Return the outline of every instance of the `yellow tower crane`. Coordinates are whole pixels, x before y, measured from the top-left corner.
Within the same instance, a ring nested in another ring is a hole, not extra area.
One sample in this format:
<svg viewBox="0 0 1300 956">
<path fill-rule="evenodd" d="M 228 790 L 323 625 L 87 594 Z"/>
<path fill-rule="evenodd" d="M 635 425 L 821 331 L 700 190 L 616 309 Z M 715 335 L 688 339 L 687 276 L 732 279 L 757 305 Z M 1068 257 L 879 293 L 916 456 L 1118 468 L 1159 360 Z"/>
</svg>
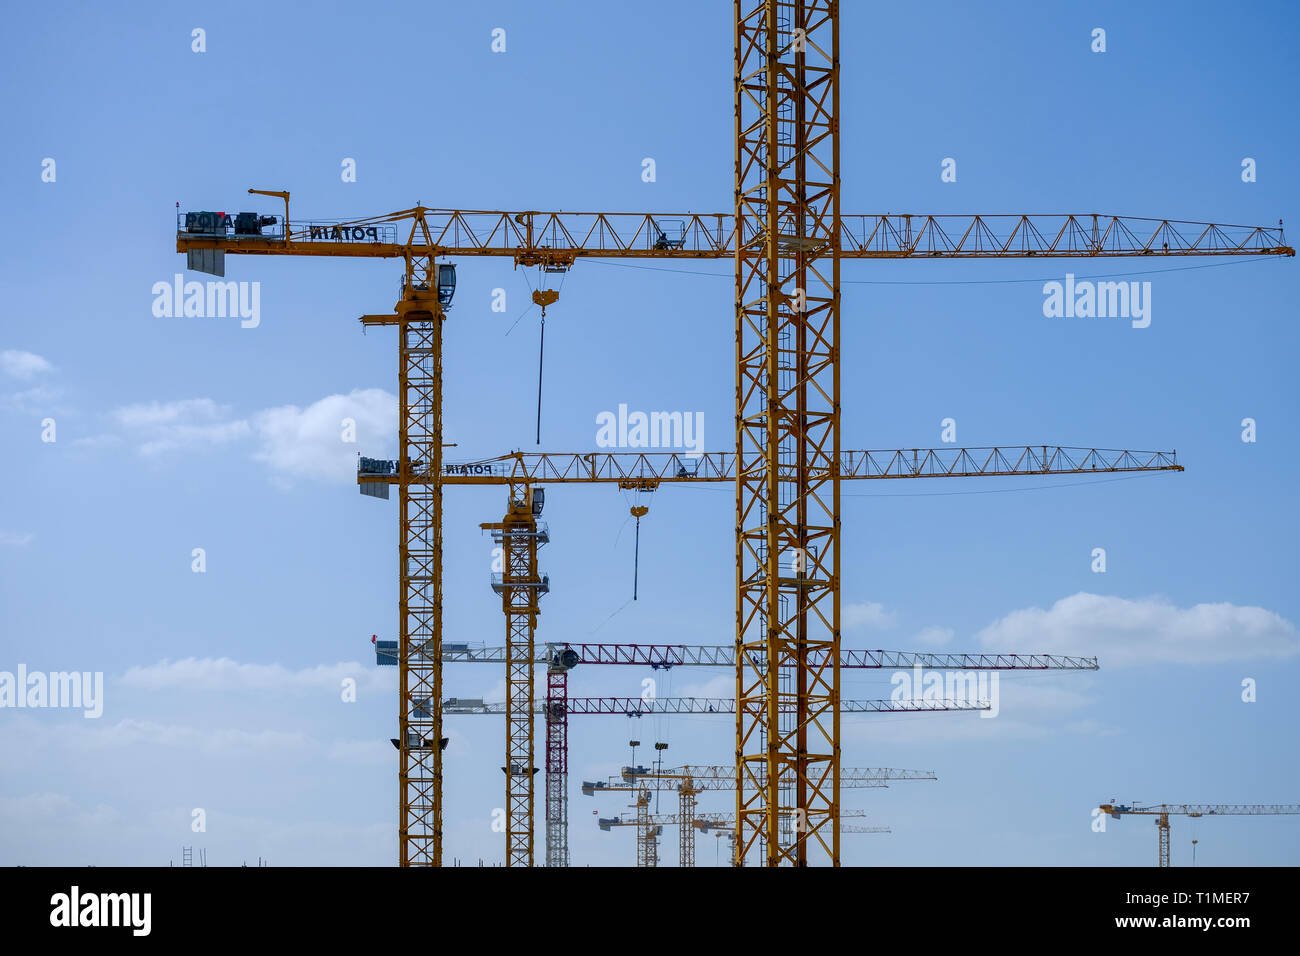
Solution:
<svg viewBox="0 0 1300 956">
<path fill-rule="evenodd" d="M 1100 811 L 1118 819 L 1125 815 L 1151 815 L 1156 817 L 1155 823 L 1158 831 L 1158 867 L 1170 867 L 1170 828 L 1169 817 L 1174 814 L 1195 817 L 1226 815 L 1265 815 L 1300 814 L 1300 805 L 1248 805 L 1200 804 L 1131 806 L 1106 803 L 1099 806 Z"/>
<path fill-rule="evenodd" d="M 402 865 L 442 864 L 441 620 L 442 616 L 442 325 L 455 288 L 455 265 L 436 261 L 447 255 L 502 256 L 521 266 L 567 271 L 579 257 L 731 260 L 735 263 L 736 527 L 736 853 L 774 865 L 838 864 L 840 556 L 840 265 L 845 259 L 1050 258 L 1294 255 L 1279 229 L 1093 215 L 1004 216 L 846 215 L 839 210 L 839 0 L 736 0 L 734 25 L 735 203 L 733 214 L 679 214 L 671 237 L 663 215 L 434 210 L 422 206 L 353 221 L 292 222 L 289 191 L 251 190 L 285 201 L 282 222 L 252 213 L 185 212 L 177 224 L 177 251 L 187 253 L 190 268 L 223 276 L 225 254 L 401 259 L 405 267 L 394 314 L 362 316 L 363 325 L 396 327 L 399 347 L 399 458 L 390 478 L 399 488 L 399 686 L 399 858 Z M 779 821 L 798 811 L 809 827 L 783 841 Z M 790 550 L 803 556 L 793 571 L 778 559 Z M 788 769 L 796 776 L 785 793 L 776 788 Z"/>
<path fill-rule="evenodd" d="M 399 259 L 404 269 L 393 313 L 361 316 L 364 327 L 394 326 L 398 335 L 398 458 L 394 463 L 362 458 L 358 476 L 363 491 L 381 498 L 396 484 L 399 498 L 399 863 L 441 866 L 442 842 L 442 486 L 477 483 L 476 476 L 443 468 L 442 330 L 455 290 L 455 267 L 439 256 L 501 256 L 523 266 L 571 267 L 579 258 L 736 259 L 738 274 L 737 448 L 719 456 L 726 466 L 663 455 L 658 481 L 691 480 L 700 472 L 737 483 L 737 762 L 738 854 L 756 853 L 769 865 L 839 860 L 834 832 L 840 725 L 831 702 L 839 693 L 838 491 L 840 479 L 1048 474 L 1177 468 L 1166 452 L 1135 462 L 1131 452 L 1037 446 L 1012 449 L 901 450 L 859 457 L 842 452 L 838 428 L 838 265 L 841 259 L 1294 255 L 1280 229 L 1101 216 L 845 216 L 835 210 L 830 234 L 821 215 L 816 236 L 772 204 L 754 197 L 750 174 L 765 167 L 748 136 L 760 126 L 775 131 L 779 113 L 772 112 L 741 136 L 748 159 L 736 214 L 679 214 L 683 232 L 666 244 L 653 214 L 442 211 L 421 206 L 363 220 L 290 222 L 289 191 L 259 191 L 285 200 L 284 218 L 195 212 L 178 213 L 176 241 L 190 268 L 223 276 L 225 254 Z M 636 480 L 648 455 L 517 456 L 541 471 L 516 476 L 538 483 Z M 755 82 L 751 54 L 767 50 L 774 64 L 784 61 L 760 6 L 737 24 L 746 51 L 743 84 Z M 787 799 L 756 784 L 767 766 L 793 768 L 798 782 Z M 782 846 L 777 823 L 786 810 L 805 810 L 811 828 Z M 795 275 L 816 276 L 823 287 L 802 310 L 791 312 Z M 760 559 L 792 550 L 810 557 L 794 571 Z M 809 0 L 823 11 L 808 39 L 836 20 L 837 4 Z M 783 390 L 767 372 L 768 360 L 783 376 L 796 375 L 799 387 Z M 798 196 L 777 172 L 772 196 Z M 833 282 L 825 287 L 825 249 L 832 248 Z M 823 395 L 832 412 L 808 407 L 809 395 Z M 788 428 L 796 420 L 818 423 L 807 433 Z M 791 505 L 768 511 L 766 501 L 786 501 L 792 487 Z M 818 140 L 836 139 L 833 123 Z M 801 268 L 787 273 L 791 254 Z M 788 451 L 792 465 L 777 473 Z M 748 102 L 755 91 L 737 86 Z"/>
</svg>

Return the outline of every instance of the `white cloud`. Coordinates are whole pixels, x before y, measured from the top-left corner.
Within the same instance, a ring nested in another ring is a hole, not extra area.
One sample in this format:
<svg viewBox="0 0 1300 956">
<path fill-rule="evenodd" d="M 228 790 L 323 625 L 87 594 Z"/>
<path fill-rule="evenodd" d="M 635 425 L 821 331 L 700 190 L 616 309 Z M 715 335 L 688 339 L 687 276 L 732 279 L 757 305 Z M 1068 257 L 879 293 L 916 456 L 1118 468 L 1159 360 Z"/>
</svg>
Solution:
<svg viewBox="0 0 1300 956">
<path fill-rule="evenodd" d="M 82 866 L 90 864 L 107 865 L 158 866 L 181 863 L 180 846 L 195 844 L 195 865 L 202 850 L 209 866 L 253 866 L 261 857 L 274 865 L 341 865 L 376 866 L 390 864 L 397 852 L 395 822 L 384 819 L 370 823 L 365 807 L 354 804 L 325 822 L 318 806 L 304 816 L 242 816 L 212 806 L 207 814 L 208 830 L 202 835 L 190 832 L 191 805 L 161 805 L 145 796 L 140 802 L 123 797 L 123 807 L 110 806 L 93 795 L 40 792 L 10 797 L 0 796 L 0 817 L 6 824 L 0 831 L 0 856 L 8 864 Z M 330 839 L 321 839 L 322 829 L 327 829 Z M 175 834 L 186 835 L 176 843 Z"/>
<path fill-rule="evenodd" d="M 26 414 L 47 414 L 54 410 L 53 405 L 62 396 L 62 390 L 45 384 L 40 384 L 28 389 L 0 396 L 0 408 Z"/>
<path fill-rule="evenodd" d="M 74 447 L 91 449 L 113 447 L 121 444 L 122 440 L 119 436 L 111 434 L 101 434 L 81 437 L 73 440 L 70 444 Z"/>
<path fill-rule="evenodd" d="M 112 418 L 121 425 L 131 428 L 140 428 L 190 424 L 197 422 L 209 422 L 227 418 L 229 414 L 229 406 L 221 406 L 209 399 L 204 398 L 161 402 L 156 401 L 125 406 L 112 411 Z"/>
<path fill-rule="evenodd" d="M 145 456 L 154 456 L 176 449 L 207 445 L 225 445 L 255 436 L 257 443 L 251 458 L 268 465 L 277 479 L 305 478 L 348 483 L 354 479 L 358 451 L 377 456 L 392 450 L 396 442 L 398 405 L 396 396 L 382 389 L 356 389 L 346 395 L 333 394 L 304 407 L 286 405 L 265 409 L 245 418 L 232 416 L 230 407 L 205 398 L 131 404 L 117 408 L 108 417 Z M 86 447 L 111 444 L 113 436 L 95 436 L 81 442 Z M 30 405 L 34 395 L 26 393 L 10 398 L 10 404 Z M 355 422 L 353 441 L 344 441 L 344 420 Z"/>
<path fill-rule="evenodd" d="M 162 402 L 141 403 L 121 407 L 111 412 L 111 418 L 139 441 L 139 452 L 149 457 L 172 449 L 208 444 L 224 444 L 247 436 L 252 431 L 247 421 L 230 418 L 230 406 L 221 406 L 209 399 L 202 398 Z"/>
<path fill-rule="evenodd" d="M 364 765 L 376 764 L 385 747 L 392 749 L 388 740 L 319 740 L 304 732 L 261 727 L 254 729 L 162 723 L 138 718 L 125 718 L 115 721 L 77 721 L 68 726 L 37 718 L 0 724 L 0 752 L 9 767 L 34 768 L 39 761 L 64 752 L 74 759 L 88 754 L 99 760 L 110 751 L 134 749 L 152 757 L 159 748 L 175 748 L 190 754 L 230 757 L 275 757 L 280 759 L 307 760 L 326 754 L 333 762 Z"/>
<path fill-rule="evenodd" d="M 277 693 L 292 691 L 321 691 L 341 692 L 343 678 L 355 679 L 359 687 L 389 688 L 391 681 L 381 670 L 354 661 L 291 670 L 279 664 L 259 664 L 241 663 L 229 658 L 190 658 L 174 661 L 164 660 L 152 665 L 131 667 L 122 677 L 124 685 L 150 690 L 160 690 L 180 688 L 196 691 L 271 691 Z"/>
<path fill-rule="evenodd" d="M 1117 736 L 1124 733 L 1123 729 L 1106 725 L 1095 719 L 1090 718 L 1068 724 L 1064 727 L 1067 732 L 1087 736 Z"/>
<path fill-rule="evenodd" d="M 712 676 L 701 682 L 692 682 L 681 688 L 673 688 L 672 696 L 679 697 L 716 698 L 735 698 L 736 676 L 732 673 L 723 675 Z M 668 696 L 666 692 L 660 691 L 659 696 Z"/>
<path fill-rule="evenodd" d="M 887 611 L 882 604 L 874 602 L 844 603 L 841 608 L 841 624 L 844 629 L 885 629 L 892 626 L 896 619 L 896 615 L 892 612 Z"/>
<path fill-rule="evenodd" d="M 0 723 L 0 752 L 8 767 L 34 769 L 41 759 L 52 759 L 55 752 L 65 752 L 74 760 L 91 754 L 97 760 L 110 750 L 141 748 L 151 754 L 161 747 L 179 748 L 187 753 L 228 756 L 254 755 L 297 756 L 307 751 L 318 752 L 322 747 L 307 734 L 263 728 L 253 730 L 225 727 L 176 725 L 135 718 L 124 718 L 111 723 L 103 720 L 79 721 L 61 726 L 50 720 L 29 719 L 25 721 Z"/>
<path fill-rule="evenodd" d="M 46 359 L 33 353 L 19 350 L 2 350 L 0 354 L 0 368 L 7 374 L 12 377 L 24 380 L 30 379 L 39 374 L 50 371 L 53 367 Z"/>
<path fill-rule="evenodd" d="M 34 538 L 34 534 L 29 532 L 13 532 L 0 530 L 0 546 L 6 546 L 21 547 L 30 543 Z"/>
<path fill-rule="evenodd" d="M 293 404 L 265 410 L 252 417 L 260 445 L 253 458 L 265 462 L 283 476 L 316 478 L 341 482 L 354 480 L 357 451 L 379 456 L 396 443 L 398 405 L 396 396 L 382 389 L 357 389 L 346 395 L 330 395 L 302 409 Z M 355 422 L 355 442 L 344 442 L 343 423 L 346 418 Z"/>
<path fill-rule="evenodd" d="M 977 637 L 983 646 L 1007 652 L 1052 653 L 1097 656 L 1102 667 L 1165 663 L 1203 663 L 1289 657 L 1300 652 L 1295 625 L 1275 613 L 1259 607 L 1218 603 L 1179 608 L 1161 598 L 1131 600 L 1082 592 L 1057 601 L 1050 609 L 1030 608 L 1014 611 L 980 631 Z"/>
<path fill-rule="evenodd" d="M 250 753 L 296 753 L 314 745 L 310 737 L 300 733 L 266 729 L 251 731 L 238 728 L 206 728 L 162 724 L 151 721 L 127 718 L 110 725 L 92 728 L 96 732 L 84 734 L 77 742 L 98 751 L 107 746 L 181 747 L 187 751 L 216 755 L 230 755 Z"/>
<path fill-rule="evenodd" d="M 39 792 L 15 797 L 0 797 L 0 816 L 10 822 L 21 820 L 31 824 L 65 825 L 79 827 L 97 827 L 117 823 L 119 815 L 113 808 L 101 803 L 89 809 L 81 807 L 67 795 L 47 792 Z"/>
<path fill-rule="evenodd" d="M 1036 672 L 1018 680 L 1014 672 L 998 674 L 996 716 L 987 719 L 976 712 L 951 711 L 947 712 L 847 715 L 842 720 L 844 742 L 866 743 L 875 746 L 950 741 L 988 741 L 998 739 L 1044 738 L 1057 735 L 1064 729 L 1078 733 L 1101 733 L 1094 721 L 1085 718 L 1066 723 L 1067 718 L 1094 705 L 1095 701 L 1086 691 L 1094 682 L 1086 676 Z"/>
<path fill-rule="evenodd" d="M 955 635 L 954 629 L 937 626 L 931 626 L 923 629 L 914 636 L 913 642 L 925 646 L 943 646 L 950 643 Z"/>
<path fill-rule="evenodd" d="M 352 764 L 392 767 L 396 752 L 388 739 L 379 739 L 377 740 L 337 740 L 328 746 L 326 753 L 327 759 Z"/>
</svg>

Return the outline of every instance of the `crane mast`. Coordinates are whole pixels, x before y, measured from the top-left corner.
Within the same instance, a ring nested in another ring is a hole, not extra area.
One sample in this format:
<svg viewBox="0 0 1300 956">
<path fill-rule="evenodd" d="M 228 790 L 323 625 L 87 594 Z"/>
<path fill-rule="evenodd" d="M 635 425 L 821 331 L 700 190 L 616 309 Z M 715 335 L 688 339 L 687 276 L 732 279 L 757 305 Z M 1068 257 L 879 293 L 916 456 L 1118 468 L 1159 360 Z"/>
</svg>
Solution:
<svg viewBox="0 0 1300 956">
<path fill-rule="evenodd" d="M 546 746 L 545 753 L 545 784 L 546 866 L 551 867 L 569 867 L 568 828 L 568 726 L 567 667 L 563 666 L 563 658 L 557 654 L 547 665 L 547 693 L 545 707 Z"/>
<path fill-rule="evenodd" d="M 739 770 L 736 794 L 737 856 L 760 855 L 768 866 L 838 863 L 840 636 L 840 414 L 839 325 L 840 312 L 839 31 L 836 0 L 735 0 L 736 448 L 737 457 L 736 759 Z M 781 840 L 779 817 L 798 813 L 806 822 L 789 841 Z"/>
<path fill-rule="evenodd" d="M 392 316 L 366 316 L 361 320 L 368 325 L 397 325 L 399 362 L 398 474 L 400 539 L 399 544 L 399 836 L 401 865 L 441 865 L 442 842 L 442 724 L 440 704 L 442 698 L 441 643 L 442 599 L 442 485 L 431 478 L 442 471 L 442 325 L 450 295 L 440 289 L 439 270 L 432 257 L 407 255 L 399 300 Z"/>
<path fill-rule="evenodd" d="M 493 589 L 501 596 L 506 623 L 506 752 L 503 770 L 506 777 L 506 866 L 533 866 L 534 751 L 534 703 L 533 678 L 536 628 L 541 594 L 549 592 L 549 579 L 538 570 L 538 549 L 550 540 L 548 528 L 537 520 L 544 502 L 544 491 L 527 485 L 512 487 L 503 522 L 481 524 L 501 549 L 502 572 L 493 575 Z"/>
</svg>

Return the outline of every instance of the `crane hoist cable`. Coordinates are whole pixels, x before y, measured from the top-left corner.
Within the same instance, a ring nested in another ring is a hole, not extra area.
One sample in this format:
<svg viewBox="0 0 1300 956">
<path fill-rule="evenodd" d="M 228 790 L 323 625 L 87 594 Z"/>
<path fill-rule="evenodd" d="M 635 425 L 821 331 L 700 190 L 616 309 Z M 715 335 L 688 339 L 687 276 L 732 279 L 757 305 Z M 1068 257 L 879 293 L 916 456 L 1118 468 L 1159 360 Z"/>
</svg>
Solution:
<svg viewBox="0 0 1300 956">
<path fill-rule="evenodd" d="M 634 580 L 633 601 L 638 600 L 639 582 L 639 537 L 640 521 L 649 511 L 648 505 L 642 503 L 657 489 L 658 479 L 641 476 L 634 478 L 630 477 L 620 481 L 620 491 L 629 507 L 630 516 L 635 519 L 634 562 Z"/>
<path fill-rule="evenodd" d="M 540 447 L 540 433 L 542 402 L 543 367 L 544 353 L 545 313 L 545 306 L 543 305 L 540 324 L 538 385 L 536 429 L 536 444 Z M 536 291 L 533 296 L 538 297 Z"/>
<path fill-rule="evenodd" d="M 648 507 L 639 505 L 630 509 L 632 516 L 636 518 L 634 552 L 634 588 L 633 601 L 637 600 L 638 590 L 639 568 L 639 533 L 640 519 L 648 513 Z"/>
<path fill-rule="evenodd" d="M 544 266 L 539 266 L 539 278 L 538 287 L 532 291 L 532 301 L 541 308 L 539 347 L 539 360 L 536 442 L 540 447 L 540 435 L 541 417 L 545 327 L 546 309 L 558 300 L 567 272 L 562 269 L 548 269 Z M 558 289 L 544 289 L 544 276 L 549 271 L 559 271 L 562 277 Z"/>
</svg>

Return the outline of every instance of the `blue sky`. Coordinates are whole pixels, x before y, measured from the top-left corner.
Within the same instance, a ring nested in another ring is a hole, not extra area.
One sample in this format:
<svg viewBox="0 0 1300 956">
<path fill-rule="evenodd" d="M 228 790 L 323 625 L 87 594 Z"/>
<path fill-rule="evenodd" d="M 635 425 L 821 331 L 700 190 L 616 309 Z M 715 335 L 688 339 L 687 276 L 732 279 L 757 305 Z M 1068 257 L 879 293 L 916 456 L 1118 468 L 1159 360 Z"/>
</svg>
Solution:
<svg viewBox="0 0 1300 956">
<path fill-rule="evenodd" d="M 193 844 L 214 864 L 390 864 L 396 857 L 395 672 L 374 669 L 368 637 L 396 629 L 396 505 L 359 496 L 350 476 L 354 454 L 393 455 L 397 350 L 391 330 L 363 335 L 355 317 L 391 308 L 399 274 L 393 262 L 229 258 L 227 278 L 261 283 L 261 322 L 153 316 L 151 287 L 184 268 L 174 249 L 174 208 L 278 211 L 277 200 L 249 204 L 246 188 L 292 189 L 296 218 L 349 218 L 409 207 L 727 212 L 732 204 L 731 3 L 320 3 L 312 20 L 282 5 L 57 4 L 11 10 L 0 46 L 3 194 L 0 437 L 8 454 L 0 506 L 0 671 L 103 671 L 104 716 L 92 721 L 71 710 L 0 710 L 0 863 L 162 864 Z M 1156 840 L 1148 818 L 1125 818 L 1094 834 L 1088 810 L 1101 801 L 1274 803 L 1300 800 L 1296 763 L 1297 593 L 1295 261 L 855 262 L 843 266 L 843 446 L 936 446 L 949 416 L 963 445 L 1036 443 L 1176 450 L 1187 471 L 1102 482 L 1059 479 L 846 484 L 842 575 L 847 647 L 1096 654 L 1098 673 L 1003 676 L 1001 714 L 863 718 L 845 722 L 844 764 L 933 769 L 940 779 L 847 795 L 893 835 L 845 837 L 847 864 L 1151 864 Z M 1242 17 L 1214 4 L 846 4 L 841 18 L 843 212 L 1100 213 L 1267 225 L 1295 218 L 1294 50 L 1300 19 L 1289 3 L 1263 3 Z M 618 408 L 702 411 L 708 448 L 732 448 L 732 286 L 725 261 L 669 270 L 584 261 L 548 313 L 543 448 L 591 450 L 597 413 Z M 732 489 L 709 486 L 659 491 L 642 523 L 640 599 L 631 605 L 631 500 L 610 488 L 552 488 L 541 639 L 726 644 L 733 638 Z M 538 319 L 524 277 L 502 261 L 463 259 L 445 343 L 446 432 L 464 458 L 533 447 Z M 730 718 L 574 719 L 571 726 L 571 844 L 574 863 L 630 864 L 632 832 L 597 833 L 591 811 L 611 815 L 625 801 L 579 797 L 576 781 L 617 772 L 629 737 L 669 742 L 671 763 L 726 763 L 733 748 Z M 446 856 L 501 860 L 491 811 L 503 803 L 501 720 L 449 717 Z M 446 520 L 446 639 L 503 644 L 499 603 L 488 587 L 492 543 L 477 525 L 501 517 L 499 490 L 451 489 Z M 1174 822 L 1174 861 L 1224 865 L 1300 863 L 1300 817 Z M 1152 288 L 1152 324 L 1043 317 L 1042 282 L 1134 271 Z M 638 695 L 645 676 L 637 667 L 576 671 L 571 694 Z M 447 694 L 501 698 L 503 673 L 471 665 L 448 668 Z M 726 670 L 658 675 L 660 694 L 731 693 Z M 888 697 L 889 672 L 845 675 L 844 697 Z M 358 420 L 358 444 L 338 441 L 343 416 Z M 1107 52 L 1090 52 L 1092 28 L 1107 29 Z M 1106 574 L 1089 570 L 1094 547 L 1107 549 Z M 944 157 L 957 159 L 957 182 L 939 181 Z M 358 679 L 358 701 L 340 700 L 343 678 Z M 1241 182 L 1242 158 L 1257 161 L 1257 182 Z M 490 310 L 494 288 L 507 289 L 507 313 Z M 357 182 L 341 182 L 342 159 L 356 159 Z M 1257 442 L 1240 440 L 1244 417 L 1258 422 Z M 206 810 L 207 832 L 190 831 L 193 808 Z M 206 30 L 206 53 L 191 52 L 192 29 Z M 207 572 L 191 572 L 193 548 L 205 549 Z M 642 182 L 642 158 L 656 160 L 656 182 Z M 1257 681 L 1258 701 L 1241 702 L 1245 678 Z M 489 49 L 496 27 L 506 30 L 506 53 Z"/>
</svg>

